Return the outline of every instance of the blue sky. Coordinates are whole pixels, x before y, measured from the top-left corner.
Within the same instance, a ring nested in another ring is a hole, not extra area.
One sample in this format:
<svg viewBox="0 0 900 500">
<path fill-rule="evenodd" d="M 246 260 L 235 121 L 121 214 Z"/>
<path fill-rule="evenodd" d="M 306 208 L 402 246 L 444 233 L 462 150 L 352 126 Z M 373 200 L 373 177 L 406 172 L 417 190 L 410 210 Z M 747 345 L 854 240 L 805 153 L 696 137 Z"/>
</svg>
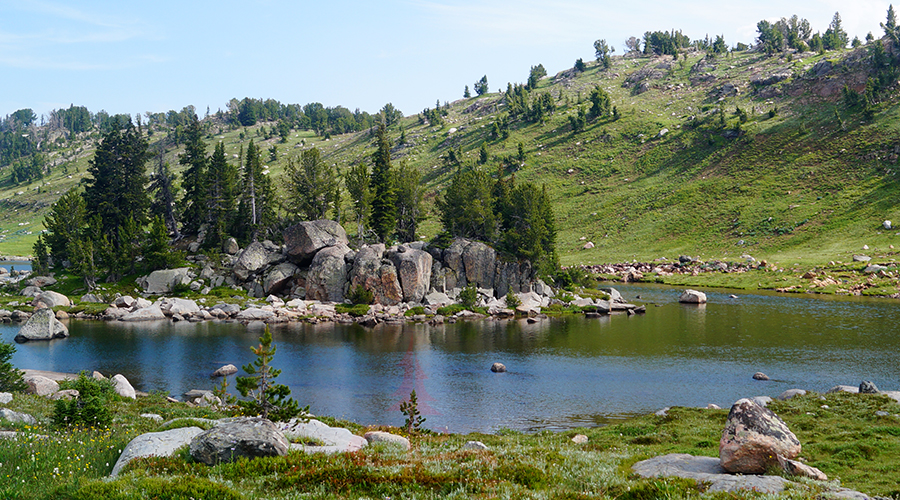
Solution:
<svg viewBox="0 0 900 500">
<path fill-rule="evenodd" d="M 194 104 L 200 114 L 222 108 L 233 97 L 273 98 L 284 103 L 318 102 L 374 112 L 389 101 L 408 115 L 462 96 L 463 88 L 486 74 L 492 91 L 505 87 L 507 82 L 525 82 L 530 66 L 542 63 L 550 75 L 570 67 L 577 58 L 593 59 L 593 41 L 604 37 L 620 54 L 629 35 L 639 37 L 646 31 L 680 29 L 693 39 L 723 34 L 728 44 L 753 43 L 757 21 L 798 15 L 809 20 L 814 30 L 824 32 L 836 11 L 840 12 L 846 32 L 863 38 L 870 31 L 879 36 L 889 2 L 872 0 L 740 1 L 719 0 L 614 2 L 591 0 L 538 1 L 524 0 L 388 0 L 311 2 L 271 0 L 249 1 L 55 1 L 0 0 L 0 116 L 27 107 L 40 114 L 74 104 L 111 113 L 162 112 Z"/>
</svg>

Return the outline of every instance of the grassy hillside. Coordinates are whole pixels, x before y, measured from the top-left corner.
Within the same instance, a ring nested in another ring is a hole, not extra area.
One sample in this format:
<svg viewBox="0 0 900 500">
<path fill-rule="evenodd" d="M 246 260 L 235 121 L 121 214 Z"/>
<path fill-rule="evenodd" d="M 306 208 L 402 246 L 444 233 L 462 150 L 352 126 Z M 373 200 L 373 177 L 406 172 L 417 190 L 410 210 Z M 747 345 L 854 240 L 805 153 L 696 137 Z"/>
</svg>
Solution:
<svg viewBox="0 0 900 500">
<path fill-rule="evenodd" d="M 771 57 L 746 51 L 707 61 L 700 52 L 674 58 L 616 58 L 608 71 L 589 64 L 585 72 L 566 71 L 543 79 L 532 93 L 550 92 L 558 109 L 541 123 L 510 121 L 508 138 L 491 138 L 492 126 L 509 112 L 503 93 L 494 93 L 448 103 L 443 125 L 433 126 L 414 114 L 403 119 L 389 131 L 396 142 L 403 131 L 405 142 L 394 147 L 394 162 L 406 161 L 422 170 L 431 203 L 458 167 L 444 160 L 450 147 L 462 152 L 463 163 L 475 163 L 483 142 L 491 158 L 482 168 L 494 172 L 523 145 L 525 163 L 514 162 L 516 179 L 547 185 L 553 195 L 559 233 L 558 244 L 563 264 L 584 264 L 687 255 L 735 260 L 744 253 L 786 264 L 848 260 L 867 244 L 871 253 L 888 256 L 900 233 L 881 229 L 882 220 L 900 221 L 895 173 L 900 144 L 896 95 L 880 104 L 873 120 L 864 122 L 862 112 L 845 107 L 840 90 L 846 84 L 857 91 L 863 90 L 869 69 L 864 47 L 855 51 L 798 54 Z M 41 218 L 58 193 L 72 186 L 83 174 L 93 143 L 87 140 L 79 148 L 61 153 L 78 157 L 65 176 L 56 171 L 44 184 L 0 188 L 0 227 L 7 236 L 0 244 L 0 254 L 28 253 L 35 234 L 15 234 L 40 229 Z M 316 145 L 337 169 L 368 158 L 375 146 L 369 131 L 323 139 L 309 132 L 293 131 L 285 145 L 259 136 L 272 123 L 234 130 L 210 123 L 208 141 L 225 140 L 229 154 L 237 154 L 242 141 L 263 141 L 263 151 L 276 144 L 278 159 L 268 162 L 273 176 L 279 177 L 288 155 L 296 155 L 301 147 Z M 573 133 L 568 118 L 589 105 L 588 95 L 595 84 L 608 92 L 620 118 L 604 117 L 589 123 L 581 133 Z M 432 210 L 419 232 L 428 239 L 440 230 L 438 217 Z M 169 162 L 177 168 L 176 149 L 168 152 Z M 739 125 L 738 107 L 746 113 L 746 121 Z M 589 240 L 596 245 L 592 250 L 580 249 Z"/>
</svg>

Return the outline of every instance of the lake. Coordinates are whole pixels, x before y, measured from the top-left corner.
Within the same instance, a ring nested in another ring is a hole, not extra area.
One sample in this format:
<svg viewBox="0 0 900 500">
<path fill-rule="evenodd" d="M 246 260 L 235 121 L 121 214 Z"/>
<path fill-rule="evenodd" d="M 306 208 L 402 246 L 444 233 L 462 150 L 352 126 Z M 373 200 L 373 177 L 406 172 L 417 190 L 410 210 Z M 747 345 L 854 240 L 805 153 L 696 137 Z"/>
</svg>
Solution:
<svg viewBox="0 0 900 500">
<path fill-rule="evenodd" d="M 293 397 L 314 413 L 349 419 L 364 424 L 403 424 L 399 404 L 415 388 L 428 429 L 453 432 L 558 429 L 600 425 L 673 405 L 705 407 L 710 402 L 726 408 L 742 396 L 777 395 L 793 387 L 823 392 L 837 384 L 857 385 L 866 378 L 884 390 L 900 390 L 900 322 L 896 322 L 897 301 L 889 299 L 708 291 L 709 303 L 704 306 L 677 304 L 680 289 L 647 285 L 615 285 L 627 300 L 648 306 L 646 315 L 617 315 L 595 319 L 574 316 L 528 324 L 525 320 L 460 322 L 433 327 L 414 324 L 367 329 L 356 325 L 318 324 L 272 325 L 277 350 L 274 366 L 283 370 L 278 382 L 290 385 Z M 70 338 L 50 342 L 19 344 L 13 362 L 17 367 L 69 372 L 96 369 L 109 376 L 122 372 L 139 391 L 165 391 L 177 397 L 188 389 L 210 389 L 218 382 L 208 375 L 224 363 L 240 366 L 255 359 L 250 350 L 262 333 L 262 324 L 164 322 L 141 324 L 69 321 Z M 2 325 L 0 331 L 3 341 L 12 341 L 19 327 Z M 503 362 L 510 371 L 498 374 L 490 372 L 492 362 Z M 751 380 L 758 370 L 774 379 L 766 382 Z"/>
</svg>

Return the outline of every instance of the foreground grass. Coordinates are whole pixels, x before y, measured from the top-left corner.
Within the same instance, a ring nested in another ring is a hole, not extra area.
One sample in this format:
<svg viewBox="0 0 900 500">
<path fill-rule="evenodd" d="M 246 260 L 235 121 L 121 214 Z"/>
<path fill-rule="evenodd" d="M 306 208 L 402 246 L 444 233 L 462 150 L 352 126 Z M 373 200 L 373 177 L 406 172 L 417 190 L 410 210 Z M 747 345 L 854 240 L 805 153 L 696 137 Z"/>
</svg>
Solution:
<svg viewBox="0 0 900 500">
<path fill-rule="evenodd" d="M 629 499 L 674 498 L 760 498 L 753 492 L 723 495 L 705 492 L 704 484 L 676 479 L 639 479 L 630 473 L 632 463 L 657 455 L 676 452 L 715 456 L 728 410 L 671 408 L 666 416 L 648 415 L 605 427 L 533 434 L 506 431 L 490 434 L 412 436 L 413 450 L 406 452 L 389 446 L 373 446 L 356 453 L 333 455 L 290 453 L 283 457 L 241 461 L 210 467 L 192 461 L 185 450 L 172 457 L 135 460 L 114 482 L 106 479 L 121 449 L 137 434 L 161 429 L 161 425 L 138 416 L 141 412 L 155 412 L 167 419 L 182 417 L 216 417 L 208 411 L 165 402 L 160 395 L 136 401 L 114 403 L 115 424 L 109 429 L 54 429 L 43 423 L 33 427 L 4 425 L 21 433 L 16 440 L 0 439 L 0 495 L 4 498 L 54 499 L 125 498 L 213 499 L 268 498 L 541 498 L 564 499 L 612 498 Z M 810 395 L 770 404 L 803 442 L 803 458 L 846 486 L 873 495 L 900 496 L 893 474 L 900 464 L 900 406 L 887 397 L 849 394 Z M 30 412 L 46 423 L 51 411 L 49 403 L 39 398 L 17 395 L 11 407 Z M 820 485 L 811 490 L 797 489 L 784 494 L 790 498 L 816 498 Z M 462 449 L 469 440 L 481 440 L 490 449 L 482 451 Z M 588 443 L 576 444 L 570 439 L 579 432 L 588 435 Z M 353 433 L 365 432 L 361 426 L 348 424 Z M 875 416 L 878 411 L 887 412 L 889 416 Z"/>
</svg>

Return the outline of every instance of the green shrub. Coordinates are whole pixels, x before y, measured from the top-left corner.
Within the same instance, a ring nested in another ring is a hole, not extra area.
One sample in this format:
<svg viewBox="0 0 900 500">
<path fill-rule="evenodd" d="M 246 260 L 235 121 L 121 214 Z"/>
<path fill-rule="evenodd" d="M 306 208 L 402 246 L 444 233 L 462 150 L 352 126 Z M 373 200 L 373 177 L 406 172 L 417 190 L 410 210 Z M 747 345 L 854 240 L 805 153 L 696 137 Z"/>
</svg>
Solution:
<svg viewBox="0 0 900 500">
<path fill-rule="evenodd" d="M 475 305 L 478 295 L 477 290 L 474 285 L 469 285 L 461 290 L 459 294 L 459 303 L 464 306 L 464 308 L 471 310 Z"/>
<path fill-rule="evenodd" d="M 357 304 L 353 305 L 345 304 L 335 304 L 335 312 L 341 314 L 347 313 L 354 317 L 360 317 L 364 316 L 368 313 L 369 309 L 369 305 L 365 304 Z"/>
<path fill-rule="evenodd" d="M 189 285 L 184 283 L 178 283 L 172 287 L 170 294 L 175 297 L 183 297 L 187 295 L 193 293 Z"/>
<path fill-rule="evenodd" d="M 444 316 L 452 316 L 466 309 L 463 305 L 459 304 L 453 304 L 446 306 L 442 307 L 437 310 L 437 314 Z"/>
<path fill-rule="evenodd" d="M 409 317 L 417 315 L 424 315 L 425 313 L 425 308 L 422 306 L 418 306 L 411 308 L 404 313 L 404 316 Z"/>
<path fill-rule="evenodd" d="M 517 295 L 511 290 L 509 290 L 506 296 L 506 301 L 507 307 L 511 309 L 515 309 L 521 305 L 521 301 Z"/>
<path fill-rule="evenodd" d="M 112 382 L 108 380 L 96 380 L 82 372 L 75 381 L 65 381 L 60 384 L 61 389 L 74 389 L 79 392 L 79 396 L 70 400 L 62 399 L 55 401 L 53 413 L 51 419 L 53 425 L 61 427 L 74 426 L 107 428 L 112 422 L 112 415 L 109 409 L 109 402 L 117 397 Z"/>
<path fill-rule="evenodd" d="M 0 391 L 5 392 L 23 392 L 26 388 L 23 378 L 23 372 L 14 367 L 10 361 L 11 357 L 16 352 L 16 347 L 12 344 L 4 342 L 0 342 Z"/>
<path fill-rule="evenodd" d="M 151 477 L 127 477 L 108 482 L 99 481 L 90 483 L 71 493 L 64 494 L 56 498 L 63 498 L 71 500 L 90 500 L 101 498 L 108 500 L 150 499 L 185 500 L 195 499 L 214 500 L 241 500 L 245 497 L 233 491 L 226 486 L 204 478 L 180 476 L 173 478 Z"/>
<path fill-rule="evenodd" d="M 361 285 L 357 285 L 349 290 L 348 298 L 352 304 L 358 305 L 363 304 L 368 305 L 374 303 L 374 292 L 365 288 Z"/>
</svg>

